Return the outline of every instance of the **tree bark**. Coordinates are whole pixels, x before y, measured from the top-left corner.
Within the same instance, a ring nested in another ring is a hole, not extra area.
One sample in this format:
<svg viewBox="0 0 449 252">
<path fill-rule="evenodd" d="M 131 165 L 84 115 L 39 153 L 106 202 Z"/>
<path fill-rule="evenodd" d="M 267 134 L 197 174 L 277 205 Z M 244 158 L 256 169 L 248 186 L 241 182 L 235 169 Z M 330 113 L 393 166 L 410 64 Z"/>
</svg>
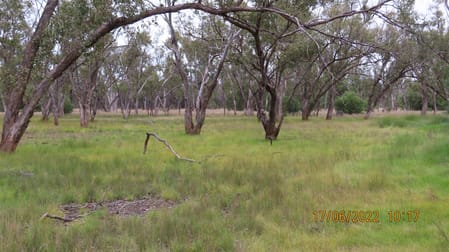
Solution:
<svg viewBox="0 0 449 252">
<path fill-rule="evenodd" d="M 5 113 L 6 109 L 6 104 L 5 100 L 3 96 L 3 93 L 2 95 L 0 91 L 0 99 L 2 103 L 3 110 Z"/>
<path fill-rule="evenodd" d="M 308 98 L 304 97 L 301 100 L 301 119 L 304 120 L 308 120 L 310 115 L 309 107 L 309 103 Z"/>
<path fill-rule="evenodd" d="M 437 103 L 436 92 L 434 91 L 432 91 L 433 107 L 433 114 L 436 114 L 437 110 Z"/>
<path fill-rule="evenodd" d="M 422 100 L 421 115 L 425 115 L 427 114 L 428 106 L 428 89 L 425 83 L 423 81 L 421 84 L 421 92 Z"/>
<path fill-rule="evenodd" d="M 47 97 L 49 98 L 44 102 L 43 106 L 41 106 L 42 120 L 43 121 L 48 121 L 51 111 L 52 101 L 51 97 Z"/>
<path fill-rule="evenodd" d="M 332 120 L 335 104 L 336 89 L 336 85 L 333 85 L 331 89 L 329 91 L 328 108 L 326 118 L 326 120 Z"/>
<path fill-rule="evenodd" d="M 191 135 L 199 135 L 205 120 L 207 106 L 214 91 L 218 84 L 218 79 L 223 69 L 226 57 L 230 47 L 235 37 L 240 32 L 231 32 L 228 36 L 226 44 L 222 48 L 219 56 L 215 56 L 209 55 L 209 60 L 203 72 L 203 77 L 200 84 L 200 87 L 196 96 L 196 100 L 193 99 L 193 94 L 191 86 L 191 81 L 188 76 L 184 65 L 182 61 L 182 56 L 179 49 L 178 41 L 175 30 L 173 26 L 171 15 L 169 14 L 166 20 L 170 30 L 171 40 L 171 49 L 174 55 L 176 68 L 183 84 L 183 88 L 185 109 L 184 117 L 185 133 Z M 210 69 L 213 66 L 214 58 L 219 57 L 219 61 L 216 66 L 212 77 L 209 77 Z M 195 111 L 195 122 L 193 119 L 193 111 Z"/>
<path fill-rule="evenodd" d="M 5 103 L 5 114 L 3 122 L 2 138 L 0 144 L 0 151 L 5 152 L 14 152 L 20 140 L 27 128 L 34 111 L 40 100 L 45 93 L 52 80 L 48 78 L 44 78 L 35 90 L 36 95 L 31 98 L 29 103 L 23 108 L 22 115 L 20 112 L 27 85 L 30 79 L 33 65 L 42 41 L 44 33 L 47 28 L 51 18 L 58 4 L 58 0 L 48 0 L 39 20 L 35 30 L 26 45 L 23 54 L 24 56 L 20 65 L 16 78 L 15 88 L 8 94 L 7 100 Z M 40 88 L 42 86 L 45 88 Z"/>
<path fill-rule="evenodd" d="M 278 97 L 275 93 L 271 92 L 269 92 L 270 96 L 269 107 L 269 115 L 267 119 L 265 113 L 262 109 L 262 111 L 258 111 L 258 116 L 260 113 L 260 118 L 262 122 L 264 130 L 265 130 L 265 139 L 270 140 L 276 140 L 279 134 L 281 126 L 282 126 L 283 118 L 285 118 L 281 115 L 276 115 L 278 111 L 277 112 L 276 106 Z M 276 124 L 276 118 L 281 118 L 277 126 Z"/>
<path fill-rule="evenodd" d="M 84 128 L 87 127 L 88 127 L 89 121 L 89 114 L 90 110 L 89 105 L 86 101 L 81 102 L 80 100 L 79 104 L 80 122 L 80 126 Z"/>
<path fill-rule="evenodd" d="M 53 118 L 53 122 L 55 126 L 58 126 L 59 124 L 59 109 L 60 111 L 59 105 L 56 100 L 52 97 L 52 104 Z"/>
<path fill-rule="evenodd" d="M 283 113 L 282 112 L 282 103 L 285 93 L 286 88 L 286 84 L 287 86 L 286 79 L 284 83 L 280 83 L 278 90 L 277 88 L 276 97 L 276 102 L 275 106 L 276 114 L 276 121 L 280 121 Z"/>
</svg>

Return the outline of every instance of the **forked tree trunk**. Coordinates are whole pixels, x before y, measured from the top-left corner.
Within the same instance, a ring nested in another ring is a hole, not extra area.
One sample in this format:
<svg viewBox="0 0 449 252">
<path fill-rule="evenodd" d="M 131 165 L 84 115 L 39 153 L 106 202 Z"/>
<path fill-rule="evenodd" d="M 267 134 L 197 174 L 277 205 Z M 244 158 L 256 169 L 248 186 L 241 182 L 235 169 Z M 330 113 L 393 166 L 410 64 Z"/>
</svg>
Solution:
<svg viewBox="0 0 449 252">
<path fill-rule="evenodd" d="M 184 119 L 185 133 L 191 135 L 199 135 L 205 120 L 206 112 L 209 100 L 218 84 L 218 79 L 222 70 L 230 47 L 234 39 L 240 32 L 231 32 L 228 36 L 226 44 L 222 47 L 219 55 L 209 55 L 209 59 L 203 73 L 203 77 L 200 83 L 200 87 L 197 94 L 195 94 L 197 100 L 194 100 L 193 91 L 191 85 L 191 81 L 188 76 L 187 72 L 182 60 L 182 56 L 180 51 L 176 34 L 173 25 L 170 13 L 166 19 L 166 21 L 170 29 L 171 39 L 171 49 L 174 55 L 176 64 L 175 65 L 183 84 L 183 88 L 185 107 Z M 210 77 L 211 72 L 210 68 L 213 67 L 215 60 L 218 56 L 219 60 L 215 68 L 214 73 Z M 195 110 L 195 122 L 193 116 L 193 110 Z"/>
<path fill-rule="evenodd" d="M 257 117 L 261 122 L 264 129 L 265 135 L 265 139 L 272 141 L 272 140 L 276 140 L 279 134 L 283 122 L 284 116 L 275 114 L 278 113 L 276 106 L 278 96 L 275 89 L 271 89 L 268 93 L 269 95 L 267 96 L 269 104 L 268 105 L 268 118 L 266 113 L 263 108 L 263 98 L 261 89 L 255 94 L 255 98 L 257 110 Z M 280 120 L 277 124 L 276 118 L 280 118 Z"/>
<path fill-rule="evenodd" d="M 276 140 L 279 134 L 280 130 L 283 120 L 283 115 L 278 115 L 279 111 L 276 106 L 278 102 L 278 96 L 276 95 L 270 95 L 270 100 L 269 117 L 266 121 L 262 121 L 265 132 L 265 139 L 270 140 Z M 276 118 L 279 118 L 279 122 L 277 125 L 277 121 Z"/>
</svg>

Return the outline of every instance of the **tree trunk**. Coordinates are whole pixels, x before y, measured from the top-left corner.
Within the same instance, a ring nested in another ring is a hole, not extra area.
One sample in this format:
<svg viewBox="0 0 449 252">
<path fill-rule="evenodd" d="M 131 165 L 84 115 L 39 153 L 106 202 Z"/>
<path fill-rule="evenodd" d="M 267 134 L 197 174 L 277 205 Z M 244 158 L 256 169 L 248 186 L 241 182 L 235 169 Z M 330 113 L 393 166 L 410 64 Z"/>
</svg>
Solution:
<svg viewBox="0 0 449 252">
<path fill-rule="evenodd" d="M 367 110 L 365 114 L 364 119 L 369 119 L 373 110 L 374 106 L 373 107 L 374 100 L 373 102 L 374 98 L 374 94 L 373 95 L 372 93 L 368 99 L 367 106 Z"/>
<path fill-rule="evenodd" d="M 153 109 L 154 107 L 154 115 L 158 115 L 159 107 L 159 94 L 154 100 Z"/>
<path fill-rule="evenodd" d="M 3 93 L 2 95 L 0 91 L 0 99 L 2 103 L 3 111 L 6 111 L 6 105 L 5 100 L 3 96 Z"/>
<path fill-rule="evenodd" d="M 200 134 L 205 119 L 206 111 L 210 97 L 211 97 L 218 83 L 218 79 L 222 70 L 230 47 L 235 37 L 240 32 L 233 33 L 233 32 L 228 35 L 228 40 L 222 48 L 220 55 L 220 59 L 215 68 L 215 72 L 211 77 L 207 77 L 210 73 L 209 67 L 213 66 L 215 56 L 209 56 L 209 60 L 204 70 L 202 79 L 200 83 L 200 87 L 196 96 L 196 101 L 194 100 L 193 91 L 191 87 L 191 81 L 188 76 L 186 69 L 182 61 L 182 56 L 180 52 L 175 30 L 172 23 L 171 15 L 170 14 L 166 20 L 170 29 L 171 37 L 171 49 L 174 55 L 176 64 L 175 65 L 183 84 L 183 88 L 185 107 L 184 119 L 185 123 L 185 130 L 186 134 L 195 135 Z M 196 116 L 196 122 L 194 122 L 192 114 L 193 108 L 195 108 Z"/>
<path fill-rule="evenodd" d="M 254 114 L 253 101 L 253 96 L 251 91 L 251 87 L 250 89 L 249 87 L 247 97 L 245 98 L 243 98 L 244 104 L 244 115 L 247 116 L 251 116 Z M 242 97 L 245 97 L 245 95 L 242 90 Z"/>
<path fill-rule="evenodd" d="M 80 122 L 80 126 L 83 127 L 88 127 L 89 119 L 89 113 L 90 109 L 88 103 L 79 101 Z"/>
<path fill-rule="evenodd" d="M 97 114 L 97 104 L 96 102 L 91 106 L 90 117 L 90 122 L 94 122 Z"/>
<path fill-rule="evenodd" d="M 190 106 L 189 106 L 185 108 L 184 116 L 184 120 L 185 132 L 187 134 L 195 134 L 193 119 L 193 114 L 192 110 Z"/>
<path fill-rule="evenodd" d="M 286 86 L 286 81 L 282 84 L 280 83 L 279 87 L 276 91 L 276 96 L 277 94 L 275 107 L 276 113 L 276 121 L 280 122 L 282 115 L 282 101 L 285 94 Z"/>
<path fill-rule="evenodd" d="M 43 106 L 41 106 L 42 120 L 44 121 L 48 121 L 51 112 L 52 100 L 49 96 L 47 102 L 46 100 Z"/>
<path fill-rule="evenodd" d="M 262 104 L 262 96 L 260 91 L 258 96 L 257 96 L 256 100 L 258 108 L 257 117 L 262 123 L 265 133 L 265 139 L 272 141 L 277 139 L 284 117 L 276 115 L 278 112 L 276 107 L 278 95 L 276 93 L 276 89 L 269 91 L 269 109 L 268 118 L 263 109 Z M 281 118 L 277 126 L 276 124 L 276 117 Z"/>
<path fill-rule="evenodd" d="M 428 104 L 428 95 L 427 88 L 426 84 L 422 83 L 421 86 L 422 104 L 421 111 L 421 115 L 425 115 L 427 114 Z"/>
<path fill-rule="evenodd" d="M 96 117 L 98 105 L 98 99 L 95 94 L 92 101 L 92 102 L 89 107 L 90 107 L 90 122 L 94 122 Z"/>
<path fill-rule="evenodd" d="M 309 118 L 310 113 L 309 108 L 309 99 L 307 97 L 303 96 L 301 100 L 301 119 L 304 120 L 308 120 Z"/>
<path fill-rule="evenodd" d="M 436 92 L 434 91 L 432 91 L 433 107 L 433 114 L 436 114 L 437 110 L 437 105 Z"/>
<path fill-rule="evenodd" d="M 0 151 L 3 152 L 10 153 L 15 151 L 20 140 L 20 139 L 15 138 L 13 135 L 9 134 L 8 135 L 7 137 L 2 137 L 2 141 L 0 143 Z"/>
<path fill-rule="evenodd" d="M 332 120 L 334 110 L 335 102 L 336 91 L 336 87 L 334 84 L 331 89 L 329 91 L 328 108 L 326 118 L 326 120 Z"/>
<path fill-rule="evenodd" d="M 51 95 L 52 106 L 53 118 L 53 122 L 55 126 L 58 126 L 59 124 L 59 104 L 57 100 L 56 99 L 55 95 L 60 96 L 58 95 L 60 94 L 55 94 L 53 95 Z"/>
</svg>

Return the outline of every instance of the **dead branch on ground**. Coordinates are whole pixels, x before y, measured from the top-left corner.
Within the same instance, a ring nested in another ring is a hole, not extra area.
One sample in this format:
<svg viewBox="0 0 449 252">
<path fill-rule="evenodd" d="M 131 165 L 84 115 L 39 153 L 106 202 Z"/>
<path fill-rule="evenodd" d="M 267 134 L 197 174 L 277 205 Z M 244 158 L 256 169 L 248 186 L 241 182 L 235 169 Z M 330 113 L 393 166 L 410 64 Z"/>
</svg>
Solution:
<svg viewBox="0 0 449 252">
<path fill-rule="evenodd" d="M 47 213 L 49 212 L 44 213 L 41 217 L 40 220 L 43 220 L 45 218 L 56 219 L 54 220 L 63 221 L 64 223 L 68 222 L 71 222 L 75 220 L 75 219 L 68 218 L 57 216 L 51 215 Z"/>
<path fill-rule="evenodd" d="M 146 138 L 144 145 L 144 149 L 143 153 L 145 154 L 147 150 L 147 148 L 148 142 L 151 136 L 152 136 L 158 140 L 158 141 L 163 143 L 176 157 L 178 159 L 190 162 L 196 162 L 196 161 L 192 159 L 186 158 L 181 157 L 167 141 L 161 138 L 155 133 L 151 132 L 147 132 L 146 135 L 147 135 Z"/>
</svg>

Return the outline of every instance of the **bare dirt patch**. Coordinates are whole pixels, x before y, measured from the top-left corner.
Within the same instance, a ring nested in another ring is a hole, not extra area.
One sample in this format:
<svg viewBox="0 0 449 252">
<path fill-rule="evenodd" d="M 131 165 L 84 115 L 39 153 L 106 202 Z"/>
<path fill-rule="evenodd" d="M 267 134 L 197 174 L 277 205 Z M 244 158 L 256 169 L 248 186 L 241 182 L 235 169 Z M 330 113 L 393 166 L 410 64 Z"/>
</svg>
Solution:
<svg viewBox="0 0 449 252">
<path fill-rule="evenodd" d="M 170 200 L 165 200 L 158 197 L 143 197 L 145 198 L 134 200 L 119 200 L 100 202 L 91 202 L 80 204 L 73 203 L 59 206 L 60 209 L 64 215 L 63 217 L 55 216 L 46 213 L 40 218 L 50 218 L 67 223 L 82 218 L 91 213 L 97 210 L 103 209 L 107 209 L 109 214 L 123 216 L 130 216 L 143 215 L 150 210 L 163 209 L 169 209 L 174 207 L 177 203 Z"/>
</svg>

